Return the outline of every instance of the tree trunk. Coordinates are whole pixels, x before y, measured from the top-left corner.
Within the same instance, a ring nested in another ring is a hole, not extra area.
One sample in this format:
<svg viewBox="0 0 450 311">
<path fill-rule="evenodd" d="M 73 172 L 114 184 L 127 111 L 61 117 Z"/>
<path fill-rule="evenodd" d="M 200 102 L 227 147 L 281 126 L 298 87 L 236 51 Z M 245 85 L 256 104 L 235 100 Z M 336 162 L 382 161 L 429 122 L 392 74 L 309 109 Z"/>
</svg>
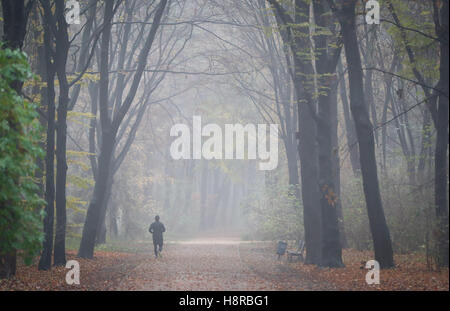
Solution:
<svg viewBox="0 0 450 311">
<path fill-rule="evenodd" d="M 385 124 L 387 120 L 388 108 L 389 104 L 392 99 L 391 96 L 391 89 L 392 77 L 385 77 L 385 97 L 382 115 L 381 124 Z M 382 171 L 385 175 L 386 177 L 387 171 L 387 127 L 386 125 L 382 127 L 381 139 L 382 155 Z"/>
<path fill-rule="evenodd" d="M 448 158 L 447 154 L 449 137 L 448 127 L 449 121 L 449 43 L 448 31 L 449 25 L 449 1 L 442 1 L 442 6 L 440 9 L 440 28 L 439 32 L 440 44 L 440 91 L 438 103 L 438 113 L 436 125 L 437 134 L 435 152 L 435 196 L 436 214 L 438 218 L 439 233 L 438 234 L 438 265 L 444 267 L 449 267 L 449 234 L 448 211 L 448 192 L 447 188 L 448 182 Z"/>
<path fill-rule="evenodd" d="M 93 258 L 95 243 L 97 235 L 97 231 L 101 219 L 102 205 L 105 199 L 109 174 L 111 167 L 111 156 L 114 144 L 114 139 L 110 132 L 103 132 L 100 156 L 99 155 L 97 178 L 95 183 L 93 196 L 89 205 L 83 229 L 81 242 L 78 254 L 79 257 L 86 258 Z"/>
<path fill-rule="evenodd" d="M 337 80 L 333 82 L 330 94 L 331 107 L 330 108 L 331 117 L 332 149 L 332 157 L 333 177 L 333 181 L 335 190 L 337 197 L 336 205 L 336 209 L 338 221 L 340 242 L 342 248 L 347 248 L 348 244 L 345 232 L 344 220 L 342 208 L 341 193 L 340 168 L 339 146 L 338 135 L 338 111 L 337 90 L 338 84 Z"/>
<path fill-rule="evenodd" d="M 333 58 L 333 53 L 340 53 L 340 48 L 327 50 L 328 38 L 323 34 L 314 34 L 316 60 L 317 80 L 319 97 L 318 100 L 318 117 L 316 122 L 317 130 L 318 153 L 319 165 L 319 188 L 321 192 L 320 200 L 322 215 L 322 258 L 321 265 L 329 267 L 342 267 L 342 248 L 340 242 L 340 235 L 338 221 L 338 198 L 334 183 L 332 153 L 332 105 L 334 105 L 331 94 L 335 86 L 336 74 L 337 57 Z M 320 27 L 327 28 L 329 19 L 323 16 L 327 13 L 321 3 L 315 1 L 314 6 L 314 13 L 315 23 Z"/>
<path fill-rule="evenodd" d="M 25 7 L 25 0 L 1 0 L 2 9 L 3 15 L 3 36 L 2 40 L 6 42 L 6 46 L 12 49 L 20 49 L 22 48 L 26 32 L 26 31 L 29 9 Z"/>
<path fill-rule="evenodd" d="M 118 168 L 112 161 L 118 131 L 134 100 L 144 71 L 146 66 L 149 53 L 152 46 L 168 0 L 161 0 L 154 14 L 154 18 L 148 34 L 138 57 L 137 67 L 132 79 L 132 82 L 125 99 L 116 105 L 113 115 L 110 114 L 109 99 L 109 54 L 112 20 L 115 13 L 114 6 L 121 3 L 112 0 L 105 3 L 104 19 L 101 40 L 99 63 L 100 78 L 99 87 L 99 105 L 101 129 L 101 139 L 100 154 L 97 165 L 98 169 L 94 189 L 93 197 L 90 203 L 83 228 L 82 239 L 78 254 L 80 257 L 89 258 L 93 257 L 95 242 L 100 222 L 104 217 L 103 210 L 106 206 L 105 200 L 107 196 L 108 182 L 108 178 L 113 175 Z"/>
<path fill-rule="evenodd" d="M 368 109 L 372 118 L 371 123 L 377 125 L 377 117 L 375 104 L 374 99 L 372 78 L 373 76 L 373 71 L 368 69 L 363 77 L 364 85 L 364 93 L 366 96 L 367 101 L 366 102 Z M 363 23 L 365 44 L 365 50 L 361 43 L 361 50 L 364 60 L 365 66 L 369 67 L 373 67 L 373 47 L 375 44 L 376 37 L 375 34 L 376 29 L 372 29 L 372 33 L 369 33 L 367 23 Z M 375 132 L 374 135 L 376 144 L 378 142 L 378 132 Z"/>
<path fill-rule="evenodd" d="M 344 117 L 346 133 L 348 152 L 353 172 L 355 176 L 360 176 L 360 168 L 359 151 L 356 145 L 356 134 L 354 124 L 351 119 L 349 105 L 347 96 L 346 85 L 346 81 L 341 62 L 338 63 L 339 79 L 340 97 L 341 99 Z"/>
<path fill-rule="evenodd" d="M 100 221 L 99 227 L 97 232 L 96 245 L 106 244 L 106 237 L 107 233 L 106 222 L 106 217 L 102 220 L 104 221 Z M 106 207 L 103 208 L 106 209 Z"/>
<path fill-rule="evenodd" d="M 350 105 L 356 131 L 359 147 L 361 169 L 363 181 L 363 185 L 369 220 L 373 241 L 375 254 L 375 258 L 379 263 L 381 268 L 389 268 L 394 266 L 393 253 L 390 236 L 383 210 L 382 205 L 378 181 L 373 130 L 365 102 L 362 68 L 358 47 L 355 20 L 355 8 L 356 0 L 344 2 L 342 6 L 342 14 L 339 18 L 343 34 L 343 39 L 349 74 L 350 92 Z"/>
<path fill-rule="evenodd" d="M 56 226 L 54 246 L 54 265 L 66 265 L 65 248 L 66 220 L 66 192 L 67 166 L 66 152 L 67 132 L 67 106 L 69 102 L 69 87 L 66 75 L 66 64 L 68 52 L 70 46 L 64 12 L 65 8 L 63 2 L 56 2 L 56 9 L 55 14 L 57 18 L 58 28 L 56 35 L 56 51 L 55 67 L 59 83 L 59 99 L 57 111 L 58 117 L 57 125 L 56 148 L 57 169 L 56 178 Z"/>
<path fill-rule="evenodd" d="M 301 176 L 301 184 L 302 198 L 304 210 L 304 224 L 305 236 L 306 254 L 305 263 L 310 264 L 320 264 L 322 256 L 322 242 L 321 217 L 317 170 L 317 161 L 316 132 L 315 123 L 310 111 L 306 105 L 299 103 L 298 107 L 299 129 L 299 152 Z"/>
<path fill-rule="evenodd" d="M 306 47 L 310 47 L 309 28 L 303 27 L 295 30 L 291 28 L 293 24 L 302 24 L 309 23 L 309 4 L 301 0 L 295 0 L 295 17 L 292 19 L 285 9 L 276 0 L 268 0 L 275 10 L 275 14 L 280 31 L 284 44 L 290 47 L 293 60 L 293 71 L 292 78 L 295 90 L 298 116 L 299 131 L 297 137 L 299 140 L 298 148 L 300 164 L 302 198 L 304 213 L 304 218 L 305 242 L 306 254 L 305 263 L 310 264 L 320 264 L 322 256 L 322 226 L 318 180 L 318 161 L 316 141 L 317 134 L 315 119 L 316 109 L 312 94 L 313 92 L 311 77 L 314 73 L 311 61 L 305 61 L 300 55 Z"/>
<path fill-rule="evenodd" d="M 15 250 L 11 252 L 6 254 L 2 253 L 0 253 L 0 279 L 10 278 L 14 276 L 16 272 L 16 259 L 17 257 L 16 252 Z"/>
<path fill-rule="evenodd" d="M 342 252 L 340 242 L 337 209 L 338 198 L 336 192 L 333 180 L 333 173 L 331 153 L 332 153 L 331 129 L 330 125 L 331 121 L 329 97 L 319 96 L 319 120 L 318 132 L 319 172 L 319 185 L 321 193 L 320 201 L 322 212 L 323 242 L 322 249 L 322 265 L 329 267 L 342 267 Z"/>
<path fill-rule="evenodd" d="M 119 230 L 119 228 L 117 220 L 117 214 L 118 208 L 116 203 L 115 205 L 114 199 L 111 203 L 111 206 L 109 210 L 109 223 L 110 233 L 110 237 L 114 238 L 118 238 Z"/>
<path fill-rule="evenodd" d="M 428 108 L 423 109 L 423 118 L 421 136 L 421 146 L 417 169 L 418 175 L 418 184 L 425 182 L 425 170 L 427 159 L 429 146 L 433 145 L 432 144 L 432 130 L 431 117 Z"/>
<path fill-rule="evenodd" d="M 47 138 L 45 164 L 45 178 L 46 182 L 45 191 L 45 201 L 47 202 L 45 210 L 46 214 L 44 220 L 44 239 L 42 252 L 38 267 L 39 270 L 49 270 L 51 267 L 51 262 L 53 250 L 54 211 L 55 207 L 54 203 L 55 199 L 54 161 L 55 153 L 55 99 L 54 82 L 55 74 L 54 67 L 50 60 L 49 50 L 51 45 L 48 26 L 44 24 L 44 29 L 45 51 L 44 56 L 46 63 L 46 72 L 45 77 L 47 82 L 45 99 L 47 103 Z"/>
<path fill-rule="evenodd" d="M 107 229 L 106 224 L 106 215 L 107 209 L 111 195 L 112 191 L 113 183 L 113 178 L 111 175 L 108 180 L 106 193 L 102 208 L 101 214 L 100 216 L 98 232 L 97 231 L 96 245 L 105 244 L 106 242 Z"/>
<path fill-rule="evenodd" d="M 86 216 L 82 234 L 82 238 L 77 256 L 84 258 L 93 258 L 95 243 L 102 211 L 103 203 L 105 198 L 111 165 L 112 155 L 115 143 L 115 132 L 112 131 L 111 122 L 108 111 L 109 69 L 109 46 L 111 34 L 111 22 L 114 14 L 113 9 L 115 1 L 110 1 L 105 3 L 104 20 L 104 24 L 102 34 L 100 52 L 100 61 L 99 104 L 101 128 L 102 132 L 100 151 L 93 195 Z"/>
<path fill-rule="evenodd" d="M 67 114 L 68 92 L 61 92 L 58 109 L 58 113 L 56 146 L 57 171 L 56 178 L 56 225 L 54 247 L 54 265 L 66 265 L 65 250 L 66 218 L 66 186 L 67 168 L 66 149 L 67 127 Z"/>
<path fill-rule="evenodd" d="M 297 188 L 299 183 L 298 164 L 298 158 L 296 150 L 296 145 L 291 142 L 285 142 L 286 154 L 287 159 L 288 169 L 289 184 L 296 187 Z"/>
</svg>

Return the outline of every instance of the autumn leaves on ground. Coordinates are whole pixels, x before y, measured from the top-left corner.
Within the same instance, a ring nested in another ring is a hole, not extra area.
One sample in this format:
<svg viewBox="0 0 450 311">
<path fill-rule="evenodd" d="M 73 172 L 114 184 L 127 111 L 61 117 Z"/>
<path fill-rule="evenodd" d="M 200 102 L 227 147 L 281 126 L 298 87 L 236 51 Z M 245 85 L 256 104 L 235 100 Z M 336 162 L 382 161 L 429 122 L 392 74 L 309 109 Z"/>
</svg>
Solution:
<svg viewBox="0 0 450 311">
<path fill-rule="evenodd" d="M 30 267 L 19 263 L 17 274 L 14 278 L 7 280 L 0 280 L 0 290 L 222 290 L 266 290 L 270 291 L 287 290 L 291 291 L 316 290 L 449 290 L 448 269 L 443 269 L 439 272 L 428 271 L 424 256 L 418 254 L 400 255 L 396 256 L 396 268 L 381 271 L 379 285 L 368 285 L 365 281 L 366 271 L 362 263 L 374 257 L 371 252 L 361 252 L 354 250 L 344 250 L 343 257 L 346 267 L 337 269 L 323 268 L 298 262 L 288 263 L 285 256 L 279 260 L 275 254 L 275 242 L 248 242 L 229 238 L 205 238 L 186 241 L 166 243 L 161 258 L 154 259 L 151 242 L 127 243 L 126 247 L 118 245 L 105 247 L 97 251 L 93 260 L 78 259 L 75 251 L 68 251 L 67 260 L 76 259 L 80 264 L 80 285 L 66 285 L 66 273 L 70 270 L 63 267 L 57 267 L 49 271 L 37 271 L 37 262 Z"/>
</svg>

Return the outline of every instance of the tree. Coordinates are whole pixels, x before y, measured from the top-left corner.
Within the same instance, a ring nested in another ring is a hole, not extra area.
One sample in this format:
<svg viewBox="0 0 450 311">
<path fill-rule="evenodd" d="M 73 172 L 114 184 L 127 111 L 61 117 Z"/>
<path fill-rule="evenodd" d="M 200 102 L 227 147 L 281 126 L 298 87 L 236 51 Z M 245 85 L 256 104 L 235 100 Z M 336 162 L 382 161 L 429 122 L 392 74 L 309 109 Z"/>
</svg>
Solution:
<svg viewBox="0 0 450 311">
<path fill-rule="evenodd" d="M 431 86 L 426 80 L 424 72 L 420 72 L 418 57 L 407 35 L 407 31 L 412 29 L 404 26 L 395 7 L 391 1 L 387 2 L 389 10 L 400 33 L 400 39 L 408 57 L 412 72 L 416 80 L 416 84 L 420 85 L 425 95 L 425 102 L 429 110 L 430 116 L 436 129 L 436 137 L 434 167 L 435 182 L 434 183 L 436 215 L 438 224 L 438 233 L 436 237 L 438 246 L 438 264 L 441 266 L 448 266 L 449 261 L 448 198 L 448 167 L 447 163 L 448 141 L 448 114 L 449 110 L 448 105 L 448 96 L 449 92 L 448 87 L 449 68 L 448 57 L 449 53 L 448 44 L 448 13 L 449 7 L 448 0 L 440 1 L 432 0 L 433 12 L 433 19 L 436 37 L 430 37 L 439 43 L 439 80 L 435 86 Z M 423 32 L 413 29 L 421 35 L 426 36 Z M 424 126 L 428 122 L 424 121 Z"/>
<path fill-rule="evenodd" d="M 109 52 L 112 20 L 114 15 L 114 1 L 110 1 L 105 4 L 104 18 L 100 51 L 100 73 L 99 96 L 99 106 L 102 137 L 97 173 L 92 200 L 89 205 L 86 217 L 80 246 L 78 256 L 85 258 L 92 258 L 99 225 L 103 220 L 101 216 L 104 215 L 103 209 L 107 207 L 104 204 L 111 167 L 112 154 L 118 130 L 128 111 L 134 98 L 146 65 L 148 54 L 151 48 L 165 8 L 168 0 L 161 0 L 156 10 L 151 28 L 138 57 L 137 68 L 127 96 L 117 109 L 117 113 L 111 118 L 108 108 L 109 91 Z"/>
<path fill-rule="evenodd" d="M 22 85 L 31 75 L 26 55 L 18 49 L 13 50 L 2 45 L 0 47 L 0 93 L 0 213 L 0 279 L 12 277 L 16 271 L 16 251 L 21 250 L 27 264 L 30 264 L 33 258 L 39 250 L 42 242 L 41 223 L 42 212 L 41 207 L 44 202 L 38 197 L 38 187 L 32 179 L 37 168 L 36 163 L 36 158 L 42 156 L 42 151 L 39 146 L 40 130 L 37 120 L 37 106 L 24 100 L 13 86 Z"/>
<path fill-rule="evenodd" d="M 2 183 L 1 193 L 9 194 L 0 201 L 0 209 L 4 223 L 0 225 L 0 230 L 4 231 L 7 227 L 12 226 L 8 232 L 1 232 L 0 244 L 0 278 L 10 277 L 15 274 L 16 266 L 16 250 L 23 248 L 35 251 L 36 245 L 36 239 L 39 240 L 40 236 L 36 231 L 35 216 L 33 216 L 36 200 L 31 191 L 32 187 L 25 177 L 25 182 L 20 178 L 21 174 L 28 177 L 34 171 L 34 167 L 26 161 L 31 161 L 32 156 L 28 153 L 39 150 L 32 148 L 36 138 L 35 129 L 32 121 L 35 107 L 24 102 L 21 97 L 23 82 L 29 78 L 29 69 L 25 55 L 20 52 L 24 42 L 29 14 L 33 5 L 33 1 L 1 0 L 3 15 L 3 39 L 4 43 L 0 46 L 2 55 L 2 71 L 0 80 L 5 91 L 1 93 L 2 99 L 2 117 L 8 117 L 3 121 L 5 133 L 1 135 L 1 139 L 5 139 L 5 150 L 1 150 L 5 166 L 12 159 L 13 168 L 4 167 L 5 172 L 2 177 L 7 178 Z M 25 205 L 21 203 L 19 194 L 22 186 L 25 190 L 25 194 L 29 201 Z M 11 146 L 18 146 L 23 147 L 23 152 L 17 156 L 11 153 Z M 27 120 L 27 124 L 19 124 L 19 118 Z M 28 217 L 30 228 L 27 229 L 26 217 Z M 28 130 L 30 134 L 29 140 L 25 139 Z M 11 66 L 15 69 L 9 72 Z M 27 129 L 28 124 L 32 128 Z M 35 237 L 27 236 L 35 234 Z"/>
<path fill-rule="evenodd" d="M 185 49 L 186 43 L 190 40 L 194 26 L 187 23 L 173 24 L 161 30 L 161 35 L 157 36 L 155 43 L 162 47 L 151 52 L 147 61 L 151 64 L 152 69 L 144 69 L 141 85 L 136 93 L 136 99 L 130 107 L 129 111 L 119 126 L 112 152 L 111 169 L 106 188 L 106 194 L 97 232 L 96 244 L 106 243 L 106 235 L 107 231 L 106 218 L 110 197 L 114 191 L 114 177 L 126 158 L 135 138 L 143 119 L 147 114 L 148 108 L 152 105 L 167 101 L 170 102 L 170 98 L 186 91 L 182 90 L 167 97 L 156 99 L 154 97 L 160 85 L 165 79 L 170 67 L 174 63 L 181 64 L 184 60 L 179 60 L 181 52 Z M 137 51 L 146 43 L 142 39 L 148 29 L 152 18 L 158 6 L 148 6 L 145 1 L 133 0 L 118 7 L 118 14 L 123 14 L 126 19 L 114 21 L 111 37 L 111 44 L 116 47 L 111 55 L 111 61 L 109 65 L 109 73 L 111 77 L 110 92 L 108 104 L 112 111 L 116 106 L 120 106 L 125 95 L 126 86 L 136 71 L 136 57 L 135 53 L 129 53 L 130 49 Z M 96 118 L 91 118 L 89 133 L 89 144 L 90 160 L 94 179 L 96 179 L 98 168 L 98 163 L 96 156 L 97 150 L 101 150 L 102 135 L 101 126 Z M 99 83 L 94 80 L 89 83 L 90 106 L 92 115 L 97 116 L 98 102 Z M 168 13 L 163 16 L 162 23 L 166 25 L 169 18 L 182 18 L 186 7 L 174 7 L 170 15 Z M 143 8 L 147 8 L 144 12 Z"/>
<path fill-rule="evenodd" d="M 335 71 L 341 48 L 339 46 L 327 53 L 327 43 L 326 36 L 320 34 L 315 38 L 317 59 L 316 68 L 322 83 L 319 92 L 319 111 L 316 107 L 314 77 L 315 72 L 310 58 L 302 55 L 311 55 L 312 47 L 310 41 L 310 5 L 305 1 L 299 0 L 294 3 L 294 18 L 292 19 L 284 8 L 277 1 L 269 1 L 275 10 L 279 26 L 283 28 L 282 33 L 284 43 L 290 47 L 294 65 L 293 79 L 297 94 L 299 123 L 299 149 L 302 177 L 302 189 L 304 208 L 305 235 L 307 254 L 306 262 L 332 267 L 343 267 L 341 252 L 340 235 L 338 224 L 338 213 L 335 205 L 338 201 L 334 188 L 333 175 L 331 120 L 330 92 L 332 87 L 330 76 L 324 77 Z M 321 33 L 327 25 L 323 16 L 323 7 L 316 4 L 315 9 L 316 16 Z M 309 260 L 308 252 L 313 253 L 312 260 Z M 309 243 L 310 235 L 316 240 Z"/>
<path fill-rule="evenodd" d="M 45 229 L 46 239 L 39 269 L 49 269 L 52 247 L 48 245 L 53 239 L 53 202 L 55 198 L 56 216 L 56 224 L 54 242 L 54 265 L 65 265 L 66 261 L 65 252 L 66 228 L 66 198 L 67 162 L 67 113 L 74 106 L 79 94 L 78 84 L 69 99 L 70 88 L 75 85 L 83 76 L 93 55 L 93 49 L 88 53 L 90 42 L 94 47 L 99 35 L 95 33 L 91 35 L 92 21 L 95 16 L 96 0 L 89 1 L 89 5 L 87 21 L 84 28 L 82 45 L 78 60 L 78 72 L 73 79 L 69 82 L 67 70 L 67 64 L 69 56 L 69 50 L 74 39 L 69 39 L 68 26 L 65 17 L 65 4 L 61 0 L 54 3 L 48 0 L 40 0 L 43 13 L 44 41 L 47 72 L 47 94 L 48 108 L 46 173 L 49 177 L 46 181 L 47 216 L 45 220 Z M 55 86 L 54 79 L 55 75 L 59 81 L 57 116 L 57 123 L 55 119 Z M 56 187 L 50 176 L 54 176 L 53 159 L 55 155 L 53 150 L 55 145 L 55 129 L 56 131 Z M 71 55 L 74 60 L 77 55 Z"/>
<path fill-rule="evenodd" d="M 448 183 L 448 150 L 449 134 L 448 130 L 449 122 L 449 25 L 449 0 L 443 0 L 440 9 L 438 1 L 433 1 L 434 5 L 436 30 L 439 40 L 440 56 L 440 66 L 439 70 L 440 76 L 438 87 L 440 89 L 437 110 L 437 116 L 436 125 L 437 133 L 435 155 L 435 197 L 436 213 L 439 221 L 438 254 L 439 258 L 438 262 L 440 266 L 449 267 L 449 246 L 448 191 L 447 187 Z"/>
<path fill-rule="evenodd" d="M 44 238 L 42 251 L 38 266 L 38 270 L 48 270 L 51 268 L 53 249 L 54 226 L 55 190 L 54 171 L 55 143 L 55 88 L 54 90 L 55 72 L 54 63 L 50 60 L 52 59 L 51 38 L 49 24 L 44 22 L 44 59 L 38 60 L 45 63 L 45 75 L 43 80 L 47 83 L 45 90 L 46 93 L 44 99 L 46 101 L 47 109 L 47 121 L 45 167 L 45 191 L 44 198 L 46 202 L 44 222 Z"/>
<path fill-rule="evenodd" d="M 346 80 L 341 60 L 338 64 L 338 75 L 339 91 L 342 107 L 346 132 L 348 153 L 349 153 L 350 161 L 354 175 L 359 177 L 360 171 L 360 165 L 358 148 L 355 148 L 354 142 L 356 141 L 356 135 L 353 123 L 351 119 L 346 86 Z"/>
<path fill-rule="evenodd" d="M 269 0 L 269 2 L 274 9 L 280 31 L 284 44 L 286 44 L 293 60 L 293 69 L 291 73 L 296 91 L 298 110 L 298 122 L 299 126 L 298 141 L 298 148 L 300 163 L 302 198 L 304 210 L 304 218 L 306 253 L 305 263 L 320 264 L 322 260 L 322 218 L 320 206 L 320 197 L 318 181 L 318 159 L 316 143 L 316 126 L 314 118 L 316 115 L 313 98 L 313 84 L 311 80 L 314 71 L 310 60 L 305 60 L 300 56 L 304 53 L 310 53 L 311 46 L 309 37 L 304 35 L 310 29 L 304 25 L 308 25 L 309 19 L 309 6 L 304 1 L 300 0 L 295 1 L 294 6 L 295 17 L 292 19 L 284 8 L 276 0 Z"/>
<path fill-rule="evenodd" d="M 318 110 L 316 122 L 317 130 L 318 153 L 319 167 L 319 186 L 321 193 L 321 200 L 323 235 L 322 265 L 330 267 L 342 267 L 342 248 L 340 235 L 344 232 L 340 232 L 338 216 L 341 208 L 334 176 L 336 174 L 333 162 L 332 107 L 337 105 L 337 97 L 332 95 L 337 87 L 336 82 L 336 67 L 340 56 L 342 44 L 338 43 L 332 42 L 334 29 L 333 23 L 329 22 L 327 15 L 330 11 L 324 2 L 314 2 L 313 5 L 316 33 L 314 34 L 315 50 L 315 65 L 317 73 L 318 95 Z M 333 44 L 337 46 L 332 49 Z"/>
<path fill-rule="evenodd" d="M 389 231 L 384 214 L 379 187 L 375 154 L 375 147 L 372 122 L 371 123 L 365 101 L 362 69 L 361 60 L 358 47 L 358 42 L 356 30 L 356 19 L 355 12 L 356 0 L 343 0 L 340 8 L 338 8 L 333 0 L 328 0 L 329 4 L 337 18 L 341 26 L 349 77 L 350 93 L 350 106 L 355 126 L 359 148 L 361 171 L 362 175 L 364 192 L 374 247 L 375 258 L 380 264 L 380 268 L 389 268 L 394 266 L 393 253 Z"/>
<path fill-rule="evenodd" d="M 4 22 L 3 27 L 3 36 L 2 40 L 6 42 L 6 46 L 12 49 L 21 49 L 25 38 L 28 19 L 29 14 L 33 5 L 33 1 L 28 1 L 25 4 L 25 0 L 2 0 L 1 2 Z"/>
</svg>

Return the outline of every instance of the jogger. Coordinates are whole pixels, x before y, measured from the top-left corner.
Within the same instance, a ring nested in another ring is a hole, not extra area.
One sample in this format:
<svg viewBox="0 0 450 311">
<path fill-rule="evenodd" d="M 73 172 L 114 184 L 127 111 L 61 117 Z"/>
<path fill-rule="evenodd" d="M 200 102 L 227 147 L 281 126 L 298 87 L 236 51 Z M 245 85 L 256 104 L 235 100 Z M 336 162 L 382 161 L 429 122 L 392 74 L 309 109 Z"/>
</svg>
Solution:
<svg viewBox="0 0 450 311">
<path fill-rule="evenodd" d="M 155 257 L 157 257 L 160 252 L 162 251 L 163 243 L 163 232 L 165 232 L 165 228 L 163 224 L 159 221 L 160 217 L 158 215 L 156 216 L 155 217 L 155 222 L 152 223 L 149 228 L 149 232 L 153 234 L 153 240 Z"/>
</svg>

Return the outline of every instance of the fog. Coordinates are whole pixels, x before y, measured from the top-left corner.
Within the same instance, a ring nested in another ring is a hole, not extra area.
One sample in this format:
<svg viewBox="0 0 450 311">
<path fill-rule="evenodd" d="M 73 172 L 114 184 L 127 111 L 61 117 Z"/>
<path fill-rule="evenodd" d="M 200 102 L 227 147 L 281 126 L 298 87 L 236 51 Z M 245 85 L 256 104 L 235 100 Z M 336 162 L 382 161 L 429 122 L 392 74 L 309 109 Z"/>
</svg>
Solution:
<svg viewBox="0 0 450 311">
<path fill-rule="evenodd" d="M 169 151 L 176 138 L 169 135 L 174 124 L 184 124 L 192 132 L 188 134 L 194 139 L 193 118 L 201 118 L 201 126 L 217 124 L 223 132 L 221 141 L 226 149 L 225 124 L 251 125 L 277 123 L 273 107 L 272 81 L 266 81 L 269 71 L 264 67 L 268 57 L 264 47 L 258 48 L 258 44 L 266 44 L 260 30 L 255 34 L 259 16 L 249 12 L 256 3 L 241 4 L 243 10 L 237 14 L 238 10 L 210 1 L 171 3 L 170 12 L 163 16 L 157 37 L 149 54 L 147 67 L 123 125 L 119 129 L 113 160 L 119 166 L 111 177 L 113 181 L 105 220 L 108 232 L 118 238 L 135 240 L 148 239 L 148 227 L 156 214 L 160 215 L 168 229 L 167 235 L 176 238 L 188 233 L 195 234 L 205 231 L 243 232 L 248 223 L 243 201 L 256 189 L 264 186 L 266 175 L 273 172 L 258 171 L 257 162 L 247 155 L 255 134 L 245 137 L 236 137 L 243 145 L 244 157 L 237 159 L 240 153 L 236 150 L 236 156 L 225 160 L 225 149 L 221 160 L 205 159 L 205 154 L 194 160 L 195 154 L 187 159 L 176 159 Z M 116 95 L 124 97 L 130 86 L 133 72 L 125 74 L 124 80 L 130 82 L 121 84 L 117 73 L 123 45 L 125 26 L 117 25 L 112 29 L 111 46 L 117 45 L 117 56 L 110 56 L 114 61 L 109 65 L 111 89 L 108 102 L 117 102 Z M 137 23 L 131 25 L 127 39 L 126 55 L 130 72 L 136 67 L 137 58 L 130 53 L 138 54 L 140 48 L 132 49 L 144 40 L 139 32 L 142 26 Z M 69 124 L 69 133 L 80 133 L 76 140 L 83 150 L 89 150 L 89 131 L 81 129 L 79 123 Z M 87 93 L 81 95 L 73 113 L 88 113 L 93 98 Z M 129 5 L 135 5 L 132 21 L 146 20 L 145 3 L 137 1 Z M 81 189 L 68 186 L 68 196 L 86 196 L 84 202 L 89 201 L 89 193 Z M 81 174 L 80 167 L 69 167 L 69 175 Z M 75 211 L 71 216 L 82 221 L 83 217 Z M 97 131 L 95 153 L 100 152 Z M 203 134 L 201 148 L 209 136 Z M 128 17 L 121 7 L 119 16 Z M 259 15 L 264 14 L 265 7 L 260 7 Z M 76 149 L 69 139 L 69 149 Z M 90 179 L 91 172 L 87 171 L 85 177 Z M 247 45 L 249 38 L 255 41 Z M 126 153 L 122 161 L 121 152 Z M 234 146 L 231 141 L 231 153 Z"/>
<path fill-rule="evenodd" d="M 354 267 L 374 259 L 381 269 L 394 268 L 405 253 L 420 258 L 420 270 L 432 272 L 448 265 L 448 1 L 391 1 L 163 0 L 2 1 L 3 42 L 1 70 L 3 101 L 21 109 L 4 108 L 4 144 L 0 166 L 6 172 L 2 180 L 0 207 L 8 211 L 4 228 L 0 225 L 0 260 L 5 253 L 6 263 L 0 263 L 0 278 L 15 275 L 16 252 L 43 271 L 66 264 L 68 258 L 87 260 L 118 252 L 133 253 L 137 263 L 142 253 L 156 261 L 144 265 L 148 281 L 123 283 L 117 289 L 175 289 L 172 278 L 158 287 L 149 280 L 163 270 L 172 275 L 192 271 L 209 274 L 212 266 L 222 267 L 226 278 L 218 288 L 213 281 L 187 281 L 186 289 L 224 289 L 253 290 L 252 276 L 272 273 L 276 279 L 282 269 L 304 269 L 308 265 L 332 268 Z M 268 276 L 257 289 L 281 289 Z M 302 277 L 295 278 L 284 289 L 298 289 Z M 320 282 L 319 289 L 331 289 Z"/>
</svg>

